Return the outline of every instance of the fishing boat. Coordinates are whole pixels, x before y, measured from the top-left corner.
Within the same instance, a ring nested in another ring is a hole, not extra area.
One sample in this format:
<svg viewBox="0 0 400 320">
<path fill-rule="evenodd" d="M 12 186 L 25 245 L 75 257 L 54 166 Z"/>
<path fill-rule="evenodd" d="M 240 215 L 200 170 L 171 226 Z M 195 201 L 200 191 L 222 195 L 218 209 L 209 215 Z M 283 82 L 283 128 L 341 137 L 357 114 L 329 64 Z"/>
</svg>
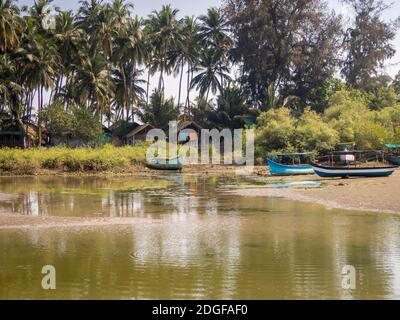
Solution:
<svg viewBox="0 0 400 320">
<path fill-rule="evenodd" d="M 394 165 L 399 165 L 400 167 L 400 144 L 386 144 L 385 147 L 389 150 L 387 153 L 386 157 L 388 161 L 389 162 Z"/>
<path fill-rule="evenodd" d="M 301 175 L 314 174 L 313 168 L 310 164 L 313 153 L 288 153 L 286 154 L 275 154 L 268 158 L 267 161 L 271 175 L 287 176 L 288 175 Z"/>
<path fill-rule="evenodd" d="M 183 166 L 183 160 L 181 156 L 169 159 L 151 159 L 147 161 L 147 167 L 151 169 L 158 170 L 176 170 L 174 171 L 182 170 Z"/>
<path fill-rule="evenodd" d="M 341 178 L 358 177 L 386 177 L 392 175 L 398 166 L 387 164 L 385 160 L 384 152 L 380 151 L 350 151 L 346 149 L 343 151 L 335 151 L 324 157 L 321 157 L 318 162 L 313 162 L 312 165 L 314 172 L 321 177 L 337 177 Z"/>
</svg>

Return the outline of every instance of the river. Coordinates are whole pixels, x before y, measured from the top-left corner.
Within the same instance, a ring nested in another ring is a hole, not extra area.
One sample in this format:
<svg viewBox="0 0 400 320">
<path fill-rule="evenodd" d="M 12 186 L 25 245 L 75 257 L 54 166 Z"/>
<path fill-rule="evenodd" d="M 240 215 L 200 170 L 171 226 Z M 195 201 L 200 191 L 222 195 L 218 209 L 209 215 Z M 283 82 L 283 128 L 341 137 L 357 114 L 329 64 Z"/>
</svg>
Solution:
<svg viewBox="0 0 400 320">
<path fill-rule="evenodd" d="M 73 217 L 132 218 L 132 224 L 78 227 L 30 228 L 0 229 L 0 299 L 337 299 L 375 299 L 400 298 L 400 216 L 376 213 L 330 210 L 321 206 L 274 198 L 236 196 L 228 192 L 235 188 L 266 184 L 262 181 L 227 175 L 181 175 L 167 174 L 159 176 L 127 177 L 0 177 L 0 193 L 18 195 L 15 199 L 0 203 L 0 211 L 22 215 Z M 41 284 L 43 275 L 41 271 L 44 265 L 53 265 L 56 269 L 56 290 L 43 290 Z M 345 265 L 354 266 L 356 288 L 352 290 L 344 289 L 342 270 Z"/>
</svg>

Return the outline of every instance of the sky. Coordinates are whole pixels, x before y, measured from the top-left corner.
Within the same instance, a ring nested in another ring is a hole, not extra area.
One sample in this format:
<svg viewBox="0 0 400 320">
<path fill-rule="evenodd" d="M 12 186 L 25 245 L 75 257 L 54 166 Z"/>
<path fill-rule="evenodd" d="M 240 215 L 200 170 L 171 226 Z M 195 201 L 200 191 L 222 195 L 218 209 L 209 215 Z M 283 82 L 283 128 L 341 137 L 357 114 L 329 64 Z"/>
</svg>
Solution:
<svg viewBox="0 0 400 320">
<path fill-rule="evenodd" d="M 154 10 L 160 9 L 163 4 L 170 4 L 175 8 L 179 8 L 181 17 L 189 15 L 193 15 L 197 16 L 205 13 L 209 7 L 216 6 L 220 6 L 223 2 L 223 0 L 130 0 L 129 2 L 134 3 L 134 14 L 144 17 L 148 15 Z M 386 70 L 391 76 L 395 76 L 400 71 L 400 29 L 394 43 L 397 50 L 396 56 L 386 63 Z M 342 4 L 340 0 L 327 0 L 329 6 L 338 13 L 342 14 L 345 18 L 350 19 L 351 17 L 349 8 Z M 165 80 L 165 88 L 167 96 L 177 96 L 179 80 L 178 78 L 168 77 Z M 79 0 L 54 0 L 53 4 L 63 9 L 69 9 L 76 10 L 79 5 Z M 396 19 L 400 14 L 400 1 L 394 1 L 393 7 L 384 13 L 384 19 L 388 20 L 388 21 Z M 19 5 L 33 5 L 33 0 L 18 0 Z M 155 75 L 151 84 L 157 85 L 156 79 L 157 75 Z M 184 83 L 182 90 L 186 93 L 186 88 Z M 388 3 L 391 3 L 392 1 L 384 0 Z"/>
</svg>

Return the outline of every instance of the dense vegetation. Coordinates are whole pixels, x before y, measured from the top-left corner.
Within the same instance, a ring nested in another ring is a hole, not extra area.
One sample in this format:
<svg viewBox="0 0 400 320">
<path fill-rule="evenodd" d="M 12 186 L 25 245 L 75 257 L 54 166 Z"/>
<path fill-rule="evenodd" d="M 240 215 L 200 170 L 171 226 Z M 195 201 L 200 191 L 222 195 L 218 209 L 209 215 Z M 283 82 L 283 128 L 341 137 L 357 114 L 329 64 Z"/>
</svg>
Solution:
<svg viewBox="0 0 400 320">
<path fill-rule="evenodd" d="M 46 7 L 51 0 L 37 0 L 30 8 L 20 8 L 14 0 L 0 0 L 0 125 L 14 123 L 24 129 L 23 123 L 29 120 L 38 124 L 38 138 L 40 142 L 42 124 L 46 123 L 49 131 L 55 134 L 67 131 L 87 142 L 96 140 L 103 124 L 110 125 L 119 121 L 133 121 L 136 117 L 163 129 L 170 120 L 179 118 L 192 119 L 205 127 L 238 128 L 253 124 L 257 127 L 258 155 L 274 150 L 328 150 L 339 142 L 356 141 L 359 148 L 381 148 L 383 142 L 400 142 L 400 74 L 393 80 L 385 72 L 385 64 L 395 53 L 393 44 L 397 23 L 384 21 L 382 14 L 391 7 L 378 0 L 343 0 L 353 9 L 354 17 L 349 28 L 340 15 L 330 11 L 322 0 L 233 0 L 222 2 L 220 8 L 211 8 L 202 16 L 180 18 L 178 10 L 166 5 L 144 18 L 135 16 L 133 5 L 123 0 L 104 2 L 98 0 L 82 1 L 77 12 L 58 10 L 54 28 L 47 28 L 43 22 L 47 17 Z M 165 79 L 168 74 L 179 78 L 179 85 L 175 97 L 165 97 Z M 154 92 L 148 92 L 152 81 L 156 83 Z"/>
<path fill-rule="evenodd" d="M 27 175 L 39 174 L 41 170 L 55 170 L 61 172 L 75 173 L 84 172 L 112 172 L 116 173 L 125 172 L 130 172 L 132 169 L 132 164 L 144 162 L 146 155 L 147 146 L 122 147 L 118 148 L 108 145 L 100 148 L 77 148 L 73 149 L 60 147 L 44 150 L 43 148 L 21 149 L 8 149 L 6 148 L 0 149 L 0 173 Z"/>
</svg>

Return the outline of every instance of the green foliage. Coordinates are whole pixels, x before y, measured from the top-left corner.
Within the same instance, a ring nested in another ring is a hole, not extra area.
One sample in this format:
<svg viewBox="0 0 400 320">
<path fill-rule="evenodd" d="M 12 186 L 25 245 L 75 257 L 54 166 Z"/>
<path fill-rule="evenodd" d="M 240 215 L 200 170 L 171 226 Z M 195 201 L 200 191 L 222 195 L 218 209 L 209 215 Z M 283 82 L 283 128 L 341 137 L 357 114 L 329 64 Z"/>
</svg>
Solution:
<svg viewBox="0 0 400 320">
<path fill-rule="evenodd" d="M 255 120 L 258 115 L 258 111 L 251 109 L 246 100 L 246 96 L 242 93 L 239 87 L 235 86 L 230 86 L 224 89 L 217 99 L 217 108 L 209 113 L 209 120 L 214 127 L 221 129 L 229 128 L 230 129 L 234 129 L 243 128 L 245 124 L 247 119 L 251 120 L 251 118 Z"/>
<path fill-rule="evenodd" d="M 61 137 L 66 133 L 72 132 L 74 128 L 74 117 L 71 111 L 65 110 L 64 104 L 57 102 L 47 107 L 47 108 L 43 113 L 43 119 L 47 126 L 48 131 L 51 135 L 55 135 Z"/>
<path fill-rule="evenodd" d="M 396 93 L 395 88 L 394 88 L 390 86 L 386 87 L 382 87 L 378 88 L 376 94 L 373 95 L 371 99 L 370 106 L 373 109 L 378 110 L 380 109 L 392 107 L 396 105 L 398 100 L 398 97 Z"/>
<path fill-rule="evenodd" d="M 139 114 L 140 119 L 145 123 L 153 125 L 155 128 L 164 129 L 168 128 L 169 121 L 176 120 L 179 114 L 179 108 L 175 104 L 173 98 L 165 99 L 164 95 L 160 90 L 155 90 L 151 96 L 149 104 L 145 104 L 142 106 L 142 110 Z"/>
<path fill-rule="evenodd" d="M 43 113 L 43 119 L 45 120 L 49 133 L 54 137 L 64 140 L 64 143 L 67 136 L 71 136 L 85 145 L 92 146 L 99 143 L 99 139 L 103 133 L 103 128 L 98 114 L 94 114 L 91 109 L 75 106 L 71 106 L 67 110 L 62 102 L 55 102 L 46 109 Z"/>
<path fill-rule="evenodd" d="M 86 145 L 92 145 L 98 143 L 99 137 L 101 137 L 103 133 L 103 127 L 100 121 L 100 116 L 97 114 L 93 114 L 92 110 L 85 108 L 74 107 L 72 110 L 74 118 L 74 123 L 73 121 L 74 129 L 74 135 Z"/>
<path fill-rule="evenodd" d="M 336 145 L 341 142 L 355 142 L 357 149 L 382 149 L 385 142 L 398 143 L 400 139 L 400 106 L 391 102 L 377 110 L 371 109 L 371 95 L 358 90 L 341 88 L 341 90 L 331 93 L 331 97 L 327 102 L 328 107 L 322 115 L 308 108 L 297 118 L 288 108 L 281 108 L 262 113 L 258 119 L 258 124 L 256 144 L 257 156 L 263 156 L 270 151 L 307 151 L 322 152 L 335 149 Z"/>
<path fill-rule="evenodd" d="M 256 144 L 259 153 L 263 153 L 278 150 L 289 150 L 293 149 L 292 143 L 295 132 L 295 120 L 292 116 L 290 110 L 287 108 L 281 108 L 277 109 L 272 109 L 261 114 L 257 119 L 259 126 L 256 135 Z"/>
<path fill-rule="evenodd" d="M 88 148 L 77 148 L 73 149 L 60 147 L 47 149 L 41 148 L 37 148 L 25 150 L 17 149 L 0 149 L 0 173 L 15 174 L 37 174 L 40 170 L 47 169 L 58 170 L 68 172 L 98 172 L 109 171 L 116 172 L 129 171 L 133 163 L 145 160 L 146 152 L 146 145 L 117 148 L 109 145 L 103 146 L 105 147 L 92 149 Z"/>
<path fill-rule="evenodd" d="M 321 152 L 331 150 L 337 145 L 338 141 L 338 134 L 336 130 L 335 130 L 323 121 L 322 117 L 315 112 L 307 108 L 304 113 L 300 117 L 297 121 L 296 126 L 293 145 L 295 145 L 298 151 L 312 151 Z"/>
</svg>

